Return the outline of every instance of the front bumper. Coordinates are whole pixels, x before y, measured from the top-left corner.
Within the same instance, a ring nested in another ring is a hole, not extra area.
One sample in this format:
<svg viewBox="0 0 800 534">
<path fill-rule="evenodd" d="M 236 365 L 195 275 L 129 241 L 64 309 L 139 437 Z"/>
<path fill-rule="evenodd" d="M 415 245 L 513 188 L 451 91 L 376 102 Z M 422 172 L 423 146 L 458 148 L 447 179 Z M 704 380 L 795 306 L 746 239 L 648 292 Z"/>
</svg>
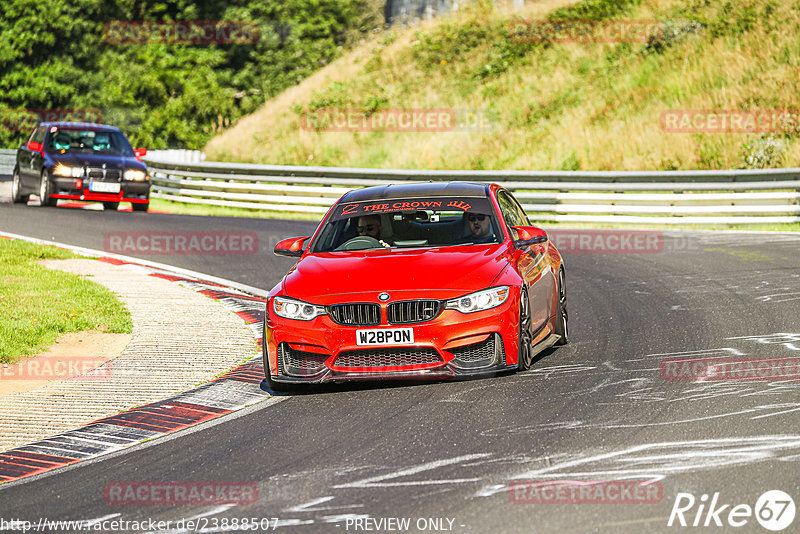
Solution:
<svg viewBox="0 0 800 534">
<path fill-rule="evenodd" d="M 307 322 L 280 318 L 273 313 L 269 299 L 264 341 L 264 367 L 272 380 L 280 382 L 318 383 L 385 379 L 439 380 L 495 373 L 517 368 L 519 317 L 518 312 L 519 292 L 517 288 L 503 305 L 486 311 L 466 314 L 453 310 L 444 310 L 431 321 L 408 325 L 392 325 L 385 322 L 379 325 L 359 327 L 336 324 L 329 316 L 321 316 Z M 356 331 L 364 329 L 409 328 L 414 329 L 414 343 L 410 345 L 397 345 L 366 347 L 357 345 Z"/>
<path fill-rule="evenodd" d="M 76 188 L 76 179 L 56 177 L 52 179 L 55 193 L 51 195 L 52 198 L 85 201 L 125 202 L 146 204 L 149 203 L 150 181 L 137 182 L 127 181 L 120 182 L 120 189 L 119 193 L 106 193 L 94 192 L 89 189 L 87 181 L 80 189 Z"/>
</svg>

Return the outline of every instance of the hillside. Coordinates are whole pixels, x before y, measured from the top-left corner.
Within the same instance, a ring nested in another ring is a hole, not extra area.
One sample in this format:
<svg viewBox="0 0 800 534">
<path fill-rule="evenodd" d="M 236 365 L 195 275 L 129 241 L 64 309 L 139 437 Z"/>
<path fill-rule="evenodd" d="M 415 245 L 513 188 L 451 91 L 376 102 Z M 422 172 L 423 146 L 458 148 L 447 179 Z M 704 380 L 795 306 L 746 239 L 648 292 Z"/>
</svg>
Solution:
<svg viewBox="0 0 800 534">
<path fill-rule="evenodd" d="M 795 0 L 664 0 L 586 0 L 577 3 L 563 1 L 537 2 L 516 13 L 480 1 L 464 11 L 414 27 L 383 32 L 290 89 L 267 101 L 262 107 L 210 141 L 205 149 L 209 159 L 279 164 L 406 168 L 618 170 L 651 169 L 706 169 L 752 167 L 800 166 L 796 115 L 789 116 L 789 123 L 777 124 L 774 110 L 800 110 L 800 4 Z M 530 39 L 532 25 L 521 20 L 576 21 L 657 21 L 661 24 L 642 42 L 570 42 Z M 366 117 L 387 117 L 399 109 L 445 110 L 461 123 L 450 131 L 328 131 L 325 122 L 333 109 L 360 110 Z M 748 131 L 746 111 L 771 113 L 768 131 Z M 688 113 L 669 118 L 677 110 L 715 111 L 720 117 Z M 740 126 L 736 132 L 719 128 L 720 120 Z M 710 127 L 712 131 L 686 132 L 687 125 Z M 464 119 L 480 117 L 477 127 L 463 127 Z"/>
</svg>

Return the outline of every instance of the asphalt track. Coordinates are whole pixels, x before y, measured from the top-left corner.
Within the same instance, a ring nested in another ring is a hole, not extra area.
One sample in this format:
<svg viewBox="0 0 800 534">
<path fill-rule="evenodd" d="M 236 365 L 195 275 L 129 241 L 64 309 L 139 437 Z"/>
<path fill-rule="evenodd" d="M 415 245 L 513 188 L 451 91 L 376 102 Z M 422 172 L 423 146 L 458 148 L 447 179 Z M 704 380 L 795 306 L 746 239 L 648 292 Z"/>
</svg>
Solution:
<svg viewBox="0 0 800 534">
<path fill-rule="evenodd" d="M 71 468 L 0 487 L 0 520 L 173 520 L 203 516 L 206 532 L 218 532 L 234 518 L 279 518 L 277 532 L 389 532 L 399 524 L 377 521 L 409 517 L 412 531 L 492 532 L 767 532 L 752 515 L 740 529 L 728 525 L 730 509 L 742 503 L 753 507 L 764 491 L 780 489 L 800 503 L 800 382 L 776 380 L 675 381 L 665 379 L 658 366 L 663 359 L 699 357 L 783 358 L 800 356 L 800 235 L 784 234 L 669 232 L 660 235 L 657 249 L 618 254 L 596 249 L 566 251 L 572 344 L 543 354 L 530 372 L 471 381 L 422 384 L 378 384 L 320 389 L 261 408 L 257 404 L 231 417 Z M 292 263 L 270 254 L 277 237 L 306 234 L 315 224 L 261 219 L 206 218 L 14 206 L 0 203 L 0 230 L 102 250 L 107 232 L 254 232 L 258 237 L 258 253 L 246 255 L 140 255 L 146 258 L 269 289 Z M 236 481 L 258 484 L 258 499 L 254 504 L 193 506 L 123 505 L 106 503 L 104 487 L 122 481 Z M 616 481 L 624 479 L 651 480 L 660 485 L 664 498 L 651 504 L 514 502 L 512 484 L 527 481 Z M 717 493 L 722 527 L 667 526 L 678 493 L 691 493 L 698 501 L 684 516 L 691 526 L 703 496 Z M 798 532 L 799 517 L 784 531 Z"/>
</svg>

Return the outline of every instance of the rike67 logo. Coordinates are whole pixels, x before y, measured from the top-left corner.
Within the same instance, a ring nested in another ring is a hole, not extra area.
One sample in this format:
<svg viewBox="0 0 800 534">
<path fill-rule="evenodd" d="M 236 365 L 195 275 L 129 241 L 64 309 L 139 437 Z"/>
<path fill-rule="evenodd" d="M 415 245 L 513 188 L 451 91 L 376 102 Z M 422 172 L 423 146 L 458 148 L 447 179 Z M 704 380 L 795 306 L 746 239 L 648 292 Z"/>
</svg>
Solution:
<svg viewBox="0 0 800 534">
<path fill-rule="evenodd" d="M 709 495 L 704 494 L 698 499 L 691 493 L 678 493 L 673 506 L 667 525 L 672 526 L 715 527 L 725 527 L 726 532 L 729 528 L 740 528 L 750 523 L 753 517 L 764 528 L 770 531 L 781 531 L 791 525 L 795 517 L 796 508 L 792 497 L 780 490 L 771 490 L 762 494 L 756 501 L 754 508 L 747 504 L 739 504 L 735 505 L 722 501 L 719 492 L 715 492 L 709 501 Z"/>
</svg>

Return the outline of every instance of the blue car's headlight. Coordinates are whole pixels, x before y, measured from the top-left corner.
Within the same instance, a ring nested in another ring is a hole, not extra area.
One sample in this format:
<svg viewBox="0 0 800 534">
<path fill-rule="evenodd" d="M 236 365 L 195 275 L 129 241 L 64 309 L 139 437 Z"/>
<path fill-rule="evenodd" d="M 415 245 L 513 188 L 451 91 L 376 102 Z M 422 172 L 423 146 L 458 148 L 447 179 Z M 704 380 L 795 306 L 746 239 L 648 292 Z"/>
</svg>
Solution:
<svg viewBox="0 0 800 534">
<path fill-rule="evenodd" d="M 309 321 L 320 315 L 326 315 L 327 311 L 325 307 L 311 304 L 297 300 L 281 297 L 275 297 L 273 301 L 273 310 L 278 316 L 290 319 Z"/>
<path fill-rule="evenodd" d="M 473 293 L 455 299 L 447 300 L 445 307 L 447 309 L 454 309 L 464 313 L 470 313 L 490 309 L 498 306 L 502 304 L 507 300 L 509 293 L 509 286 L 501 286 Z"/>
</svg>

